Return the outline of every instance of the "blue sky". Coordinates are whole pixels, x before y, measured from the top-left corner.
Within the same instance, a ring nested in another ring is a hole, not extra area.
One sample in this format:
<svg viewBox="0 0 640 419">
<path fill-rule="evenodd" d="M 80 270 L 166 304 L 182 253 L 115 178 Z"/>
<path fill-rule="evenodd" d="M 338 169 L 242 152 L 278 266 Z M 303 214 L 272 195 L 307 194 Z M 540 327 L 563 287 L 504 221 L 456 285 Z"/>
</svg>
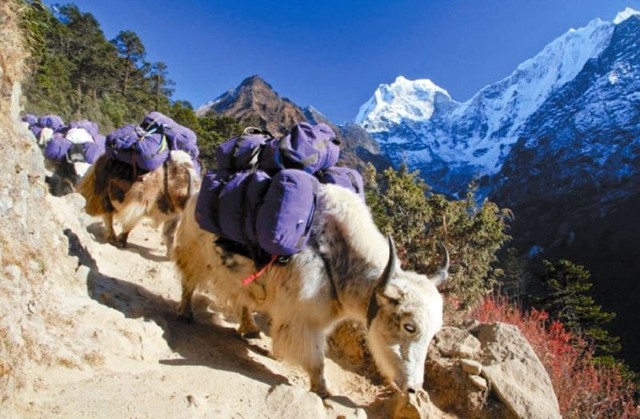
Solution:
<svg viewBox="0 0 640 419">
<path fill-rule="evenodd" d="M 640 0 L 318 0 L 314 1 L 216 0 L 78 0 L 70 2 L 97 18 L 107 38 L 112 40 L 120 30 L 131 30 L 137 33 L 146 47 L 148 62 L 162 61 L 167 64 L 170 78 L 176 82 L 173 99 L 188 100 L 196 108 L 239 84 L 245 78 L 258 73 L 281 95 L 301 106 L 312 105 L 336 123 L 350 122 L 357 114 L 359 107 L 369 99 L 379 84 L 392 82 L 399 74 L 411 79 L 428 78 L 449 92 L 455 100 L 465 101 L 483 87 L 507 76 L 523 61 L 534 56 L 548 43 L 571 28 L 580 28 L 596 17 L 610 21 L 627 6 L 640 10 Z M 46 4 L 68 2 L 44 0 Z"/>
</svg>

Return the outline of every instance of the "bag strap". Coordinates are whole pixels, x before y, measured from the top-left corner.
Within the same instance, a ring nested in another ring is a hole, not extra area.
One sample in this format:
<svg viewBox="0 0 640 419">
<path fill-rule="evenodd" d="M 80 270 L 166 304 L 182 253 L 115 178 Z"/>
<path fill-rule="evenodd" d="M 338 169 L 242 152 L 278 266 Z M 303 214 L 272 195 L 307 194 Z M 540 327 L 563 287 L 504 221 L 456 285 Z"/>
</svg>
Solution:
<svg viewBox="0 0 640 419">
<path fill-rule="evenodd" d="M 243 131 L 243 135 L 264 135 L 270 138 L 271 139 L 275 138 L 268 130 L 250 126 L 246 127 Z"/>
</svg>

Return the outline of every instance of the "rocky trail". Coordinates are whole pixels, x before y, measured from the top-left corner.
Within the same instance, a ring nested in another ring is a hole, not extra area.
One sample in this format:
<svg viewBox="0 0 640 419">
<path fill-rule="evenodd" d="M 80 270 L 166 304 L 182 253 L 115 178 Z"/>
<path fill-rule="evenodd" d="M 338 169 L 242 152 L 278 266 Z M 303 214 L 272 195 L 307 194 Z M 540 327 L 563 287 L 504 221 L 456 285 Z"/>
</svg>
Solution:
<svg viewBox="0 0 640 419">
<path fill-rule="evenodd" d="M 308 384 L 304 372 L 274 359 L 269 355 L 270 341 L 265 333 L 258 339 L 244 340 L 235 330 L 236 324 L 221 315 L 207 310 L 207 297 L 201 296 L 200 310 L 193 324 L 178 320 L 175 313 L 180 294 L 180 286 L 172 263 L 166 256 L 160 233 L 146 223 L 133 230 L 128 248 L 119 249 L 104 242 L 102 221 L 83 214 L 84 199 L 76 194 L 61 197 L 48 196 L 54 215 L 68 240 L 69 258 L 78 260 L 75 274 L 67 283 L 64 311 L 69 315 L 59 320 L 68 323 L 76 333 L 68 360 L 57 367 L 57 373 L 47 372 L 37 379 L 29 394 L 23 395 L 29 410 L 25 415 L 31 417 L 170 417 L 174 418 L 213 417 L 296 417 L 382 417 L 386 409 L 384 390 L 355 372 L 345 369 L 333 360 L 328 360 L 327 375 L 337 396 L 325 401 L 307 391 Z M 31 371 L 36 377 L 40 371 Z"/>
</svg>

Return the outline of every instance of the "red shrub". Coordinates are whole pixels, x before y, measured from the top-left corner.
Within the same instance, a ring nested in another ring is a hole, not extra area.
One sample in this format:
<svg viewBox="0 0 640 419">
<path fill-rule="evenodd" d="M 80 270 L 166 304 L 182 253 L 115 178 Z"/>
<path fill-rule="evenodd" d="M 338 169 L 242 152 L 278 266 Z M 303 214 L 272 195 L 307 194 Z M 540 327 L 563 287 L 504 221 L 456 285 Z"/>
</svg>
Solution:
<svg viewBox="0 0 640 419">
<path fill-rule="evenodd" d="M 511 303 L 503 296 L 489 296 L 471 312 L 471 317 L 483 323 L 501 322 L 516 325 L 527 339 L 550 375 L 563 418 L 636 418 L 640 416 L 640 411 L 633 401 L 634 385 L 623 377 L 616 367 L 596 366 L 592 362 L 593 348 L 583 340 L 564 329 L 563 325 L 557 321 L 550 321 L 546 312 L 533 309 L 524 313 L 518 306 Z"/>
</svg>

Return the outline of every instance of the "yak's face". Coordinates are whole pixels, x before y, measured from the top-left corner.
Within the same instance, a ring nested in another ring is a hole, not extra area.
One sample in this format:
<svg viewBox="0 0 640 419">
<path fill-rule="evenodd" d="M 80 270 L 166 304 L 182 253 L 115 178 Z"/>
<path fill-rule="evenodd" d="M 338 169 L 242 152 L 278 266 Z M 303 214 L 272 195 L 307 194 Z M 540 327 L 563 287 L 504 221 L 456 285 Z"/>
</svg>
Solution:
<svg viewBox="0 0 640 419">
<path fill-rule="evenodd" d="M 416 392 L 422 388 L 425 364 L 428 347 L 433 337 L 442 328 L 443 316 L 443 299 L 436 287 L 448 278 L 449 256 L 447 249 L 442 245 L 445 255 L 445 263 L 436 276 L 431 278 L 411 272 L 402 271 L 397 265 L 394 242 L 389 236 L 389 257 L 383 272 L 377 282 L 369 301 L 367 316 L 369 346 L 379 370 L 395 388 L 403 392 Z"/>
<path fill-rule="evenodd" d="M 425 363 L 428 347 L 434 336 L 442 326 L 443 301 L 434 284 L 425 276 L 400 271 L 400 275 L 408 277 L 393 279 L 383 292 L 375 292 L 377 312 L 370 322 L 368 334 L 369 346 L 377 366 L 392 386 L 403 392 L 415 392 L 422 389 Z"/>
</svg>

